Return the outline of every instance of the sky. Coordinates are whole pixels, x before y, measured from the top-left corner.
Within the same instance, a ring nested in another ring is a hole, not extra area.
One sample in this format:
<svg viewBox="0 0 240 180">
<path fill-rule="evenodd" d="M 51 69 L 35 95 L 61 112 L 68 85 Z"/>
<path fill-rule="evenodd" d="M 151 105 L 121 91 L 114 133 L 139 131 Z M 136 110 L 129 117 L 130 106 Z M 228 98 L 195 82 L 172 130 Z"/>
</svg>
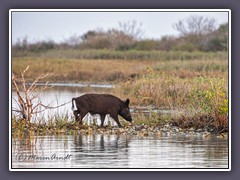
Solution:
<svg viewBox="0 0 240 180">
<path fill-rule="evenodd" d="M 177 36 L 178 32 L 173 28 L 173 24 L 180 20 L 184 20 L 192 15 L 198 15 L 215 19 L 217 27 L 218 25 L 228 22 L 228 12 L 181 12 L 160 12 L 160 9 L 159 12 L 42 12 L 36 11 L 26 12 L 22 12 L 12 11 L 12 42 L 16 43 L 18 39 L 27 38 L 29 42 L 34 42 L 42 40 L 52 40 L 56 42 L 62 42 L 71 36 L 76 35 L 82 35 L 90 30 L 94 30 L 99 29 L 107 30 L 111 28 L 119 28 L 119 22 L 135 21 L 142 24 L 140 28 L 144 31 L 143 38 L 159 39 L 163 36 L 168 35 L 173 35 Z"/>
</svg>

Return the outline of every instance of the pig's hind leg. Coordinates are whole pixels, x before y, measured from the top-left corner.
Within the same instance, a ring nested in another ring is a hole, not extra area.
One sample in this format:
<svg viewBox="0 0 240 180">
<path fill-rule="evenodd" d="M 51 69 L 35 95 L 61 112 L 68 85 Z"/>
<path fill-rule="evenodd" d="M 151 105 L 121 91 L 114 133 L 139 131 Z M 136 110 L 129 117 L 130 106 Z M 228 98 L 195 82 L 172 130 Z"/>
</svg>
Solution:
<svg viewBox="0 0 240 180">
<path fill-rule="evenodd" d="M 78 122 L 79 120 L 79 111 L 78 110 L 74 110 L 73 113 L 75 117 L 75 121 Z"/>
</svg>

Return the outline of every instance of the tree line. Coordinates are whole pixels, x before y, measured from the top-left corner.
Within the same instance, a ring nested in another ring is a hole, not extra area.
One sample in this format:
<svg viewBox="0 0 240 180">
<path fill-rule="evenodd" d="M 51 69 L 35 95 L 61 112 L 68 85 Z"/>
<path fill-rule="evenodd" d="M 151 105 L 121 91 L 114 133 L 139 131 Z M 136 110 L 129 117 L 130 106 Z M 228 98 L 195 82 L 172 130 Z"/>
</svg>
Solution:
<svg viewBox="0 0 240 180">
<path fill-rule="evenodd" d="M 28 52 L 40 52 L 53 49 L 77 49 L 81 50 L 90 49 L 109 49 L 122 51 L 131 50 L 150 50 L 173 51 L 226 51 L 228 47 L 228 38 L 229 34 L 228 29 L 228 23 L 221 24 L 218 28 L 216 25 L 216 19 L 196 15 L 195 16 L 191 16 L 186 19 L 180 20 L 173 25 L 174 29 L 179 32 L 179 36 L 164 36 L 159 39 L 152 39 L 144 38 L 144 32 L 141 28 L 142 24 L 136 21 L 120 22 L 119 27 L 106 30 L 100 29 L 90 30 L 81 35 L 73 35 L 66 39 L 61 43 L 57 43 L 52 40 L 46 40 L 30 43 L 27 38 L 19 39 L 12 47 L 13 54 L 15 53 L 27 51 Z"/>
</svg>

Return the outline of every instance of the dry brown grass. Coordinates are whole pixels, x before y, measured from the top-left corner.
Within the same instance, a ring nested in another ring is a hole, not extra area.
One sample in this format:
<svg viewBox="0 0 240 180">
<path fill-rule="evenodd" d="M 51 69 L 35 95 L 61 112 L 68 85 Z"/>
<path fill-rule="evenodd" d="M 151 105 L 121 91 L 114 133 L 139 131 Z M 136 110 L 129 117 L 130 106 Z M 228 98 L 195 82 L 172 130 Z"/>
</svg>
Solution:
<svg viewBox="0 0 240 180">
<path fill-rule="evenodd" d="M 121 84 L 120 88 L 115 89 L 115 93 L 122 98 L 131 97 L 131 106 L 146 106 L 151 105 L 161 109 L 171 109 L 176 110 L 180 116 L 174 118 L 173 122 L 180 126 L 185 128 L 193 127 L 197 129 L 205 127 L 213 128 L 215 132 L 226 131 L 228 128 L 228 97 L 227 72 L 218 73 L 216 72 L 210 72 L 206 73 L 202 72 L 196 76 L 196 72 L 192 72 L 191 76 L 184 77 L 180 74 L 174 73 L 161 73 L 150 68 L 145 73 L 133 81 L 128 81 Z"/>
<path fill-rule="evenodd" d="M 13 73 L 20 77 L 20 70 L 25 69 L 29 64 L 30 66 L 29 70 L 26 74 L 26 79 L 30 80 L 30 81 L 40 75 L 48 73 L 50 74 L 46 80 L 50 81 L 59 82 L 95 82 L 97 83 L 108 82 L 108 83 L 124 81 L 134 78 L 144 73 L 148 73 L 149 68 L 158 71 L 161 76 L 161 73 L 165 74 L 169 74 L 171 76 L 177 76 L 181 78 L 189 78 L 205 76 L 212 77 L 217 77 L 221 76 L 226 75 L 227 71 L 227 61 L 219 60 L 194 60 L 190 61 L 188 60 L 184 61 L 180 60 L 165 61 L 145 60 L 137 61 L 139 60 L 93 60 L 50 58 L 40 58 L 26 57 L 24 58 L 13 58 L 12 65 L 13 69 Z"/>
<path fill-rule="evenodd" d="M 153 105 L 161 109 L 173 109 L 184 110 L 183 116 L 179 118 L 180 124 L 187 126 L 192 123 L 199 127 L 205 124 L 211 123 L 219 130 L 228 128 L 228 64 L 227 60 L 210 59 L 198 60 L 173 60 L 169 61 L 153 60 L 97 60 L 50 58 L 14 58 L 12 64 L 14 74 L 20 76 L 20 71 L 30 65 L 29 71 L 25 75 L 26 79 L 31 80 L 42 74 L 49 73 L 49 77 L 48 81 L 75 82 L 115 83 L 118 83 L 113 93 L 123 99 L 129 97 L 131 100 L 131 106 L 140 105 Z M 203 118 L 206 123 L 203 123 L 201 117 L 209 117 Z"/>
<path fill-rule="evenodd" d="M 47 72 L 50 74 L 47 80 L 51 81 L 72 82 L 80 82 L 84 81 L 91 82 L 110 82 L 124 80 L 135 77 L 135 75 L 140 73 L 144 69 L 148 66 L 157 63 L 153 61 L 138 61 L 130 60 L 132 61 L 120 60 L 88 60 L 66 59 L 59 59 L 51 58 L 53 59 L 31 58 L 13 58 L 13 73 L 20 76 L 20 70 L 24 70 L 27 65 L 31 65 L 30 66 L 29 72 L 26 73 L 26 79 L 30 80 L 39 75 Z"/>
</svg>

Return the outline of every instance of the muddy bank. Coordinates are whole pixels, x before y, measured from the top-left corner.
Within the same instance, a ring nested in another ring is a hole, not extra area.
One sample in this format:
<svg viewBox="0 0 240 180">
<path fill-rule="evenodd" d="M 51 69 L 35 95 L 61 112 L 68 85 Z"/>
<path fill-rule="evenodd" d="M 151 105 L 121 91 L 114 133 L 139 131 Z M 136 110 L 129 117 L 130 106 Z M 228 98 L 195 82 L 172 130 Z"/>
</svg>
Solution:
<svg viewBox="0 0 240 180">
<path fill-rule="evenodd" d="M 68 122 L 59 124 L 57 125 L 28 123 L 23 120 L 21 121 L 16 121 L 12 122 L 12 130 L 13 136 L 17 136 L 36 135 L 36 136 L 41 135 L 62 135 L 60 134 L 75 135 L 79 134 L 83 135 L 102 134 L 109 135 L 113 134 L 118 135 L 125 135 L 143 137 L 150 136 L 169 137 L 174 136 L 197 137 L 201 137 L 205 138 L 213 136 L 220 138 L 228 138 L 228 132 L 215 132 L 213 128 L 207 127 L 196 129 L 192 127 L 190 128 L 183 128 L 169 124 L 161 125 L 163 126 L 138 124 L 132 125 L 125 125 L 124 127 L 120 128 L 116 126 L 107 126 L 101 127 L 97 125 L 83 125 L 81 126 L 77 123 L 72 123 Z"/>
<path fill-rule="evenodd" d="M 187 128 L 189 129 L 183 129 L 179 127 L 167 124 L 161 127 L 157 127 L 144 125 L 140 125 L 128 126 L 122 128 L 114 127 L 108 127 L 100 128 L 92 126 L 87 127 L 89 128 L 84 129 L 80 129 L 75 132 L 78 134 L 91 134 L 95 133 L 100 134 L 113 134 L 132 135 L 130 136 L 135 135 L 140 137 L 149 136 L 160 136 L 164 137 L 173 136 L 181 136 L 192 137 L 190 136 L 197 137 L 207 137 L 216 136 L 220 138 L 227 138 L 229 134 L 225 133 L 219 133 L 217 134 L 213 132 L 210 132 L 207 128 L 201 129 Z"/>
</svg>

